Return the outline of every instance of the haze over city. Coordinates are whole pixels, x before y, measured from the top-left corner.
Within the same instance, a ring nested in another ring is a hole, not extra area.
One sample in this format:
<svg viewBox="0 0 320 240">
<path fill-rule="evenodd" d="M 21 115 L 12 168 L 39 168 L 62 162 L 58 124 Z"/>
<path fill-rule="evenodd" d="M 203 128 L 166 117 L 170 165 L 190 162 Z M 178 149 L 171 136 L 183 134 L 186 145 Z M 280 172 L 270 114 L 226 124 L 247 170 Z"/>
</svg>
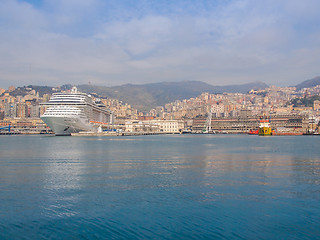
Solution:
<svg viewBox="0 0 320 240">
<path fill-rule="evenodd" d="M 105 86 L 111 86 L 129 83 L 139 84 L 166 81 L 184 81 L 193 80 L 202 81 L 215 85 L 238 84 L 260 81 L 281 86 L 292 85 L 319 75 L 320 55 L 320 16 L 318 12 L 320 2 L 316 0 L 282 0 L 256 1 L 252 0 L 210 1 L 145 1 L 59 0 L 0 0 L 1 5 L 0 12 L 0 87 L 17 86 L 32 84 L 38 85 L 83 84 L 88 83 Z"/>
</svg>

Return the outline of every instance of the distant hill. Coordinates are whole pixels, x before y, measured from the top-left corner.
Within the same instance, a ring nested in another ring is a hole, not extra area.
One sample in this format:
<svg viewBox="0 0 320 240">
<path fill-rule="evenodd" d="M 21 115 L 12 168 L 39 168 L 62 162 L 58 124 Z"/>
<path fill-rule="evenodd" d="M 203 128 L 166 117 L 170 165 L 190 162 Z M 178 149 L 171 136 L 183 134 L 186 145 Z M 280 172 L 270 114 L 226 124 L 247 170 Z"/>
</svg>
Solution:
<svg viewBox="0 0 320 240">
<path fill-rule="evenodd" d="M 31 90 L 34 90 L 39 93 L 39 96 L 43 97 L 43 94 L 52 94 L 52 93 L 57 91 L 58 90 L 54 91 L 53 88 L 53 87 L 44 86 L 28 85 L 29 86 L 17 87 L 14 91 L 10 92 L 11 97 L 12 96 L 24 96 L 29 94 Z"/>
<path fill-rule="evenodd" d="M 233 93 L 237 92 L 242 93 L 246 93 L 252 89 L 264 89 L 269 86 L 261 82 L 255 82 L 246 84 L 219 86 L 215 86 L 199 81 L 187 81 L 183 82 L 164 82 L 138 85 L 134 84 L 127 84 L 119 86 L 109 87 L 89 85 L 77 85 L 79 91 L 85 92 L 93 95 L 118 99 L 131 105 L 141 111 L 147 111 L 158 106 L 164 106 L 165 104 L 173 102 L 177 100 L 181 100 L 199 96 L 202 93 L 207 92 L 213 94 L 228 92 Z M 64 90 L 68 90 L 72 88 L 72 84 L 66 84 L 60 87 L 42 86 L 31 85 L 15 88 L 17 89 L 9 94 L 15 96 L 21 95 L 23 96 L 29 93 L 32 88 L 42 96 L 45 94 L 50 94 Z"/>
<path fill-rule="evenodd" d="M 215 86 L 199 81 L 188 81 L 184 82 L 166 82 L 147 84 L 139 85 L 129 84 L 113 87 L 105 87 L 89 85 L 81 85 L 77 86 L 80 91 L 91 93 L 95 93 L 101 96 L 119 99 L 130 104 L 134 107 L 142 111 L 147 111 L 157 106 L 162 106 L 173 101 L 187 99 L 198 96 L 204 92 L 213 93 L 233 92 L 245 93 L 253 89 L 263 89 L 268 87 L 265 83 L 259 82 L 237 85 Z"/>
<path fill-rule="evenodd" d="M 304 81 L 301 83 L 295 86 L 297 90 L 298 91 L 304 88 L 311 88 L 315 86 L 320 85 L 320 76 L 313 78 L 309 80 Z"/>
<path fill-rule="evenodd" d="M 268 85 L 262 82 L 254 82 L 245 84 L 237 85 L 231 85 L 221 86 L 220 89 L 221 93 L 225 92 L 236 93 L 246 93 L 253 89 L 255 90 L 264 89 L 268 87 Z M 216 88 L 218 88 L 217 85 Z"/>
<path fill-rule="evenodd" d="M 313 107 L 314 105 L 314 101 L 319 100 L 320 100 L 320 96 L 316 95 L 313 96 L 301 98 L 300 97 L 292 99 L 289 103 L 289 104 L 293 104 L 293 107 Z"/>
<path fill-rule="evenodd" d="M 39 94 L 41 97 L 45 94 L 52 94 L 53 92 L 57 92 L 53 90 L 53 87 L 47 86 L 39 86 L 33 85 L 29 85 L 26 87 L 23 88 L 29 88 L 33 89 L 37 92 L 39 92 Z"/>
</svg>

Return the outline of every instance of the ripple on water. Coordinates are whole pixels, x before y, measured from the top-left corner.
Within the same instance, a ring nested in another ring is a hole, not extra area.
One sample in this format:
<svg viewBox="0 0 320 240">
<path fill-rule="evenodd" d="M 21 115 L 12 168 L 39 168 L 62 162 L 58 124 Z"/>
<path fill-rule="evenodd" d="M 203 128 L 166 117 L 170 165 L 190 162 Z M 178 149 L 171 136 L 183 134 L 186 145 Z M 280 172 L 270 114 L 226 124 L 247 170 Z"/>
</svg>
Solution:
<svg viewBox="0 0 320 240">
<path fill-rule="evenodd" d="M 85 137 L 67 138 L 19 136 L 0 138 L 0 239 L 173 239 L 316 239 L 320 234 L 319 184 L 320 162 L 319 138 L 253 138 L 249 136 L 178 136 L 118 137 Z"/>
</svg>

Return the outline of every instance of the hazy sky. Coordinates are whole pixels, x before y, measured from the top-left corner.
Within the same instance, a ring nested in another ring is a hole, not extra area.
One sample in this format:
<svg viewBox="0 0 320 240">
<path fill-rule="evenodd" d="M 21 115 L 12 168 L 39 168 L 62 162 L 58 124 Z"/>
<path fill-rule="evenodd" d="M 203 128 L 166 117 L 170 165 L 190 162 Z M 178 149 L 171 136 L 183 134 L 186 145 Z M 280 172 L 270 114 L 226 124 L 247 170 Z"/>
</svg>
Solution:
<svg viewBox="0 0 320 240">
<path fill-rule="evenodd" d="M 150 0 L 0 0 L 0 86 L 5 88 L 10 85 L 21 86 L 30 84 L 55 86 L 67 83 L 76 84 L 84 84 L 90 82 L 96 85 L 111 86 L 129 83 L 148 83 L 164 81 L 174 81 L 197 80 L 216 85 L 237 84 L 259 81 L 280 86 L 291 85 L 320 75 L 320 0 L 314 0 Z"/>
</svg>

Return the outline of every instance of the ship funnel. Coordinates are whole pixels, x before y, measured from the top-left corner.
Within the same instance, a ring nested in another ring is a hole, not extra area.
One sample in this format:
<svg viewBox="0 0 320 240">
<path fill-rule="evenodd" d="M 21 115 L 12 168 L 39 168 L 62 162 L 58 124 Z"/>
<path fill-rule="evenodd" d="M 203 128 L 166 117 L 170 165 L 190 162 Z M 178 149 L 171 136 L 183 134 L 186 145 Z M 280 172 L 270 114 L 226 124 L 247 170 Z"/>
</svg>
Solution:
<svg viewBox="0 0 320 240">
<path fill-rule="evenodd" d="M 77 93 L 77 87 L 75 86 L 73 86 L 71 92 L 72 93 Z"/>
</svg>

